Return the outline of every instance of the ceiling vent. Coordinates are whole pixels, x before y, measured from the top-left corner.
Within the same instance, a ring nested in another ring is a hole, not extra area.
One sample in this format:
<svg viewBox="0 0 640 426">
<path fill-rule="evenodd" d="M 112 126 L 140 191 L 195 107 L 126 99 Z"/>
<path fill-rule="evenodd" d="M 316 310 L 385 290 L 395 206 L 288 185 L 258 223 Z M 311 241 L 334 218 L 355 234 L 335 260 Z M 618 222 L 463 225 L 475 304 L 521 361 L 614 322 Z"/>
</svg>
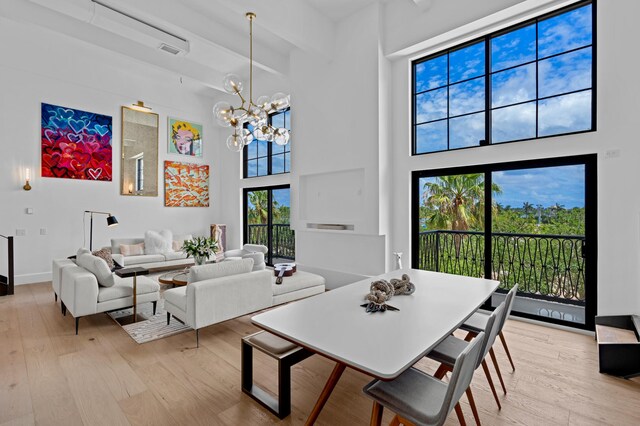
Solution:
<svg viewBox="0 0 640 426">
<path fill-rule="evenodd" d="M 130 39 L 147 46 L 160 49 L 173 55 L 183 55 L 189 52 L 189 41 L 117 10 L 106 4 L 96 0 L 92 0 L 94 7 L 93 14 L 88 21 L 96 26 L 119 35 Z"/>
<path fill-rule="evenodd" d="M 159 47 L 159 49 L 164 51 L 173 55 L 178 55 L 183 52 L 182 50 L 173 46 L 169 45 L 165 43 L 161 43 Z"/>
</svg>

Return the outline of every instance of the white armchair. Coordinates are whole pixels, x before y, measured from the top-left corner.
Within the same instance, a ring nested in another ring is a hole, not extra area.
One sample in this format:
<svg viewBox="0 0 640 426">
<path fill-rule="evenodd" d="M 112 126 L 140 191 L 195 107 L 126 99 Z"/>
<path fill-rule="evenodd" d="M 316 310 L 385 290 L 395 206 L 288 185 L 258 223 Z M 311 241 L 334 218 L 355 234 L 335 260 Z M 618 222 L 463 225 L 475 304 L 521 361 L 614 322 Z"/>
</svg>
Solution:
<svg viewBox="0 0 640 426">
<path fill-rule="evenodd" d="M 80 249 L 75 263 L 66 260 L 53 260 L 53 269 L 52 284 L 55 292 L 60 296 L 63 315 L 68 311 L 75 317 L 76 334 L 78 334 L 79 319 L 84 316 L 125 308 L 133 305 L 133 278 L 121 278 L 113 275 L 103 259 L 92 255 L 88 250 Z M 137 303 L 153 302 L 154 314 L 157 300 L 159 300 L 159 283 L 141 275 L 137 280 Z"/>
<path fill-rule="evenodd" d="M 254 262 L 252 271 L 264 270 L 266 267 L 265 256 L 268 252 L 268 248 L 263 245 L 249 244 L 245 244 L 242 249 L 229 250 L 224 252 L 224 260 L 238 260 L 252 258 Z"/>
</svg>

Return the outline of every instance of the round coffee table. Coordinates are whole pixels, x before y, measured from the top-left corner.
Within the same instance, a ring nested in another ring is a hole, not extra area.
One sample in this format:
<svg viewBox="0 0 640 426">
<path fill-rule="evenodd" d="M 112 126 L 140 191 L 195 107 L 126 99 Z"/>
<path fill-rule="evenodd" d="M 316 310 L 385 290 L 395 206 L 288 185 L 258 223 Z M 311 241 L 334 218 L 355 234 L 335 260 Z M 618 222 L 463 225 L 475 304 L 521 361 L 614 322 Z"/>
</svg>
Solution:
<svg viewBox="0 0 640 426">
<path fill-rule="evenodd" d="M 158 277 L 158 281 L 162 284 L 169 284 L 174 286 L 183 286 L 187 284 L 188 278 L 188 271 L 173 271 L 164 274 Z"/>
</svg>

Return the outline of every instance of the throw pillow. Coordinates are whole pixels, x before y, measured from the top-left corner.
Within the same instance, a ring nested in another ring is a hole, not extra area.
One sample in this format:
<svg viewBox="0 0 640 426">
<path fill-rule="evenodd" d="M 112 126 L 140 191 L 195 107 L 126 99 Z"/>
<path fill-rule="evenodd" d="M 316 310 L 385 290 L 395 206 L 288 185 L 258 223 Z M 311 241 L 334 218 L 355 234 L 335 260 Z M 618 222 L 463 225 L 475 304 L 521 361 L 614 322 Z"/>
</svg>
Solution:
<svg viewBox="0 0 640 426">
<path fill-rule="evenodd" d="M 223 262 L 196 266 L 192 266 L 189 270 L 188 277 L 188 282 L 191 283 L 216 278 L 251 272 L 253 265 L 253 259 L 242 259 L 244 260 Z"/>
<path fill-rule="evenodd" d="M 143 255 L 144 253 L 144 248 L 145 244 L 143 243 L 138 243 L 140 244 L 126 245 L 120 245 L 120 253 L 124 256 L 128 256 Z"/>
<path fill-rule="evenodd" d="M 112 256 L 111 251 L 106 249 L 102 249 L 95 251 L 91 254 L 98 257 L 104 259 L 108 266 L 110 270 L 113 270 L 115 265 Z"/>
<path fill-rule="evenodd" d="M 178 252 L 183 250 L 181 250 L 185 240 L 192 240 L 193 238 L 191 234 L 187 234 L 183 235 L 174 235 L 173 237 L 172 246 L 173 250 Z"/>
<path fill-rule="evenodd" d="M 107 265 L 106 261 L 100 257 L 94 256 L 91 254 L 83 254 L 77 257 L 77 264 L 95 275 L 99 284 L 105 287 L 111 287 L 115 285 L 115 279 L 113 274 Z"/>
<path fill-rule="evenodd" d="M 172 250 L 172 246 L 173 236 L 171 230 L 161 230 L 160 232 L 152 231 L 145 231 L 145 254 L 161 254 L 173 251 Z"/>
</svg>

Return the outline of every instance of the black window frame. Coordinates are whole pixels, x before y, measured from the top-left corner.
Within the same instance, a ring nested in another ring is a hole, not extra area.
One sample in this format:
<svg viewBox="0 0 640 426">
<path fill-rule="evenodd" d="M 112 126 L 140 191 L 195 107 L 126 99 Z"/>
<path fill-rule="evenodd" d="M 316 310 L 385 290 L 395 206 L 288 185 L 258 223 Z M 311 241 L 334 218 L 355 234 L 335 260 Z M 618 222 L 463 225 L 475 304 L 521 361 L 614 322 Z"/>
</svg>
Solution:
<svg viewBox="0 0 640 426">
<path fill-rule="evenodd" d="M 274 225 L 278 225 L 273 223 L 273 191 L 276 190 L 288 189 L 291 195 L 291 184 L 283 184 L 281 185 L 276 185 L 252 187 L 243 188 L 242 195 L 243 193 L 243 244 L 249 243 L 249 231 L 248 214 L 249 210 L 248 205 L 248 193 L 253 192 L 266 191 L 268 208 L 266 225 L 268 230 L 267 235 L 267 246 L 269 250 L 265 257 L 265 263 L 269 266 L 273 266 L 274 251 L 273 248 L 273 231 Z M 294 259 L 295 257 L 295 231 L 292 230 L 294 233 Z M 289 217 L 289 228 L 291 229 L 291 217 Z"/>
<path fill-rule="evenodd" d="M 480 164 L 411 171 L 411 267 L 419 270 L 419 255 L 420 245 L 419 241 L 420 219 L 420 187 L 419 183 L 421 178 L 448 175 L 460 175 L 474 173 L 484 173 L 485 188 L 484 193 L 484 236 L 485 240 L 484 251 L 484 277 L 492 277 L 492 261 L 494 255 L 491 236 L 493 227 L 493 217 L 492 210 L 493 195 L 491 189 L 493 172 L 506 171 L 546 167 L 567 166 L 581 164 L 585 164 L 585 235 L 587 243 L 582 249 L 588 269 L 585 273 L 585 288 L 588 294 L 585 304 L 585 325 L 556 318 L 546 318 L 542 320 L 540 316 L 520 312 L 512 311 L 511 315 L 560 325 L 578 329 L 595 330 L 595 317 L 598 313 L 598 264 L 597 260 L 598 248 L 598 188 L 598 154 L 584 154 L 580 155 Z M 482 309 L 492 310 L 489 299 L 483 304 Z"/>
<path fill-rule="evenodd" d="M 597 131 L 597 28 L 596 24 L 597 8 L 597 0 L 583 0 L 559 9 L 485 35 L 464 43 L 436 53 L 411 61 L 411 87 L 410 91 L 411 101 L 411 155 L 416 156 L 467 149 L 472 149 L 484 146 L 500 145 L 518 142 L 592 132 Z M 453 116 L 449 117 L 449 87 L 479 78 L 478 76 L 450 83 L 449 78 L 449 54 L 458 51 L 478 43 L 484 43 L 485 67 L 484 73 L 485 103 L 483 110 Z M 585 45 L 543 57 L 538 57 L 538 24 L 537 23 L 591 4 L 592 10 L 591 23 L 592 37 L 591 44 Z M 591 84 L 590 88 L 569 91 L 539 98 L 539 83 L 538 64 L 542 61 L 589 48 L 592 48 L 591 79 Z M 572 94 L 591 90 L 591 129 L 539 136 L 539 102 Z M 536 34 L 536 59 L 494 71 L 491 70 L 491 40 L 498 37 L 528 26 L 535 24 Z M 492 107 L 491 77 L 495 74 L 535 63 L 536 71 L 536 89 L 535 98 L 530 100 Z M 536 104 L 535 137 L 492 143 L 492 112 L 503 108 L 532 103 Z M 450 128 L 449 121 L 453 118 L 457 118 L 476 114 L 484 111 L 485 119 L 484 137 L 477 145 L 455 148 L 450 148 Z M 441 87 L 416 92 L 416 65 L 435 59 L 447 55 L 447 83 Z M 439 90 L 447 87 L 447 112 L 446 117 L 417 123 L 416 118 L 417 109 L 416 100 L 419 95 L 430 91 Z M 417 129 L 419 125 L 441 121 L 447 121 L 447 149 L 425 152 L 417 152 Z"/>
<path fill-rule="evenodd" d="M 144 188 L 144 157 L 142 156 L 136 159 L 136 183 L 135 187 L 136 191 L 142 191 Z"/>
<path fill-rule="evenodd" d="M 273 153 L 273 147 L 274 143 L 271 142 L 267 143 L 267 154 L 264 156 L 258 156 L 249 158 L 248 152 L 249 148 L 247 146 L 243 148 L 243 179 L 250 179 L 268 176 L 285 174 L 290 173 L 291 163 L 291 139 L 284 147 L 284 151 L 281 153 Z M 267 161 L 267 173 L 262 175 L 248 176 L 248 162 L 255 160 L 261 159 L 266 157 Z M 290 106 L 288 108 L 269 114 L 268 122 L 271 124 L 275 115 L 289 113 L 289 123 L 287 123 L 285 114 L 285 126 L 290 132 L 290 115 L 291 117 Z M 273 172 L 273 157 L 282 155 L 284 164 L 283 169 L 284 171 L 276 173 Z M 286 154 L 289 154 L 289 170 L 286 166 Z M 252 142 L 257 144 L 257 141 Z"/>
</svg>

